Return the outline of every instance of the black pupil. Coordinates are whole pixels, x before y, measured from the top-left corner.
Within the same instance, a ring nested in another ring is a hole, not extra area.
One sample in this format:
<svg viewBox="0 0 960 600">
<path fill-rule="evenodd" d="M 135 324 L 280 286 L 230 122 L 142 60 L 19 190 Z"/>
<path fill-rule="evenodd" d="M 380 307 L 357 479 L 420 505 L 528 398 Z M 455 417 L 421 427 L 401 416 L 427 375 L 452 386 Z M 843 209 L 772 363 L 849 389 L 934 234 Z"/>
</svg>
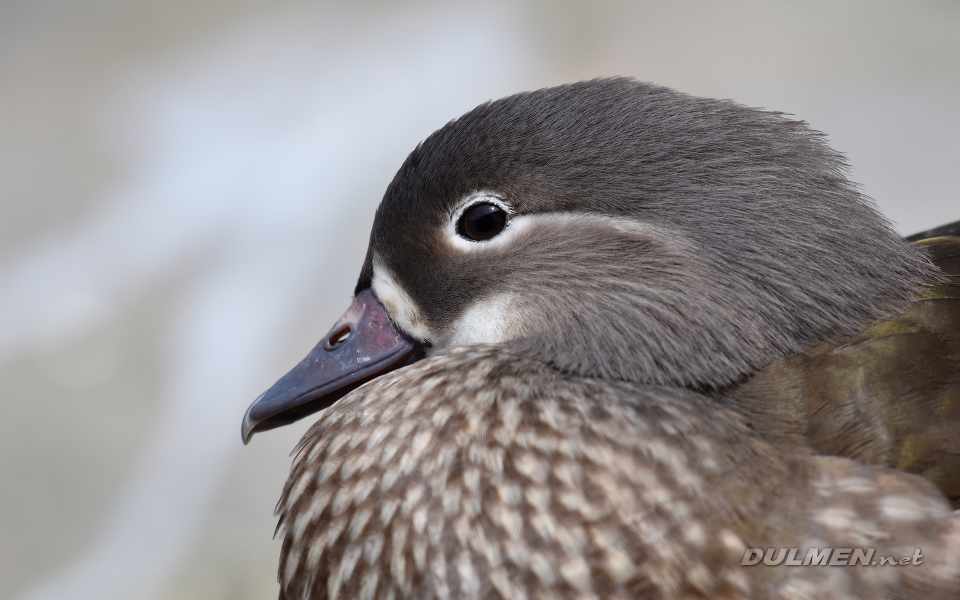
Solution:
<svg viewBox="0 0 960 600">
<path fill-rule="evenodd" d="M 465 211 L 458 223 L 458 233 L 462 236 L 478 241 L 487 240 L 499 234 L 506 227 L 506 212 L 498 206 L 491 204 L 478 204 Z"/>
</svg>

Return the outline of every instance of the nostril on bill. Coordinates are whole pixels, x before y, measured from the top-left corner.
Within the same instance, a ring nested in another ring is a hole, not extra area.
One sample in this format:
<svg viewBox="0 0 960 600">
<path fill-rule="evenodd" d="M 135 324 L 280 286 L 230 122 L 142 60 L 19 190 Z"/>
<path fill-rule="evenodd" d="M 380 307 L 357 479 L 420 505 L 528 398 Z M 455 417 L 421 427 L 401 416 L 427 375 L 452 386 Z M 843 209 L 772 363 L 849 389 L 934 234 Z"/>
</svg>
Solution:
<svg viewBox="0 0 960 600">
<path fill-rule="evenodd" d="M 333 332 L 325 342 L 323 347 L 327 350 L 335 350 L 344 344 L 351 335 L 351 328 L 347 325 Z"/>
</svg>

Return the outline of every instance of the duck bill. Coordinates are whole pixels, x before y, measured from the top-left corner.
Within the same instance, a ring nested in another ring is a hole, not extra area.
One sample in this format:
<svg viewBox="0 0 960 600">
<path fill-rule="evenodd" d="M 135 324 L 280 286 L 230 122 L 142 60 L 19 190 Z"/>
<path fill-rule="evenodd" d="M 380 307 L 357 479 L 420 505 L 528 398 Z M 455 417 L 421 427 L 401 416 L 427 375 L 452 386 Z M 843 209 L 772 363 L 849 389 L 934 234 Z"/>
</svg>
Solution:
<svg viewBox="0 0 960 600">
<path fill-rule="evenodd" d="M 253 402 L 244 415 L 241 434 L 244 444 L 248 443 L 254 433 L 286 425 L 330 406 L 349 392 L 370 380 L 420 359 L 424 356 L 424 346 L 404 333 L 394 325 L 384 307 L 369 288 L 357 295 L 349 308 L 317 346 L 295 367 Z"/>
</svg>

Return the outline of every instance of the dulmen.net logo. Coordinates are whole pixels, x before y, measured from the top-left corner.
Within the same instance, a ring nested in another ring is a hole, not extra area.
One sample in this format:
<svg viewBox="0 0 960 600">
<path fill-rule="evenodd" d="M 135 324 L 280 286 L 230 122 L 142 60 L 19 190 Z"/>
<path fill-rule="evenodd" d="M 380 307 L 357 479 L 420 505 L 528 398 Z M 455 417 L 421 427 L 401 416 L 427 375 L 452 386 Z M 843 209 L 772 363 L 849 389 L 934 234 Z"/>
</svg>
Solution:
<svg viewBox="0 0 960 600">
<path fill-rule="evenodd" d="M 910 556 L 876 556 L 875 548 L 827 548 L 808 548 L 805 553 L 800 548 L 769 548 L 765 550 L 758 548 L 747 548 L 741 562 L 741 566 L 751 566 L 761 564 L 772 566 L 857 566 L 886 566 L 921 565 L 924 556 L 918 547 Z"/>
</svg>

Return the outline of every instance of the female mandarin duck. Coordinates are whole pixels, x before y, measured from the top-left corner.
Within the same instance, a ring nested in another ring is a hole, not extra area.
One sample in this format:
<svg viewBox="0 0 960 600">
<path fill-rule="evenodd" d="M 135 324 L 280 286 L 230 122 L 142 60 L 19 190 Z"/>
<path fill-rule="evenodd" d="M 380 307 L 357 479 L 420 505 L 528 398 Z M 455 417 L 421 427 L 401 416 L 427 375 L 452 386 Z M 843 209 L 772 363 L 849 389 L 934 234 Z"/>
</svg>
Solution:
<svg viewBox="0 0 960 600">
<path fill-rule="evenodd" d="M 280 599 L 398 598 L 960 598 L 960 515 L 949 504 L 960 499 L 960 285 L 960 240 L 941 237 L 918 246 L 901 239 L 844 175 L 845 161 L 803 123 L 727 101 L 699 98 L 628 79 L 602 79 L 524 93 L 482 105 L 432 134 L 409 155 L 388 189 L 378 210 L 352 306 L 309 356 L 252 405 L 243 420 L 243 438 L 326 408 L 302 442 L 278 507 L 283 543 L 279 572 Z M 775 549 L 873 549 L 874 556 L 912 557 L 910 565 L 804 566 L 742 565 L 749 548 Z"/>
</svg>

